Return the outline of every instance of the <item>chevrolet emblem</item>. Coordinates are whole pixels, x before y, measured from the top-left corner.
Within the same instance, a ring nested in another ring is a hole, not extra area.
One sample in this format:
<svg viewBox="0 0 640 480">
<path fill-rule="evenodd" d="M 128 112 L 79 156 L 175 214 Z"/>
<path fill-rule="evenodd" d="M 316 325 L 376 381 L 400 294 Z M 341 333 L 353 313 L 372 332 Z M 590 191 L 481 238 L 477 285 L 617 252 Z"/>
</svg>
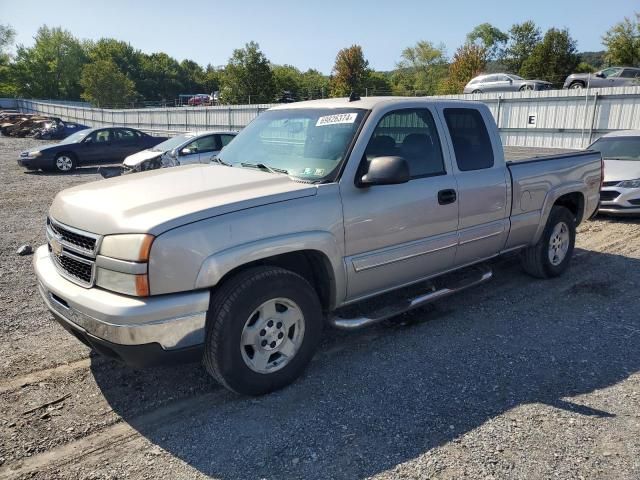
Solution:
<svg viewBox="0 0 640 480">
<path fill-rule="evenodd" d="M 63 248 L 61 244 L 57 239 L 51 237 L 50 242 L 50 246 L 52 251 L 56 256 L 60 256 L 62 254 Z"/>
</svg>

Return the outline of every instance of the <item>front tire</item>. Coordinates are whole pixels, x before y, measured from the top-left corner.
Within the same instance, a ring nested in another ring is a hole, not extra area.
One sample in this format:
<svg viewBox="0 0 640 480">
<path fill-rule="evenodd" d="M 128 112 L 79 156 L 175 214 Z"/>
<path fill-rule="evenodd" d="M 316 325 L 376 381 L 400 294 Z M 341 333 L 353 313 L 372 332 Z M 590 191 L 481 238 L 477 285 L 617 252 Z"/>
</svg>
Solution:
<svg viewBox="0 0 640 480">
<path fill-rule="evenodd" d="M 541 237 L 537 243 L 521 252 L 521 259 L 524 270 L 529 274 L 538 278 L 547 278 L 559 276 L 568 268 L 574 250 L 576 231 L 576 220 L 574 216 L 567 208 L 560 206 L 553 206 L 546 225 Z"/>
<path fill-rule="evenodd" d="M 320 340 L 323 325 L 322 310 L 317 294 L 304 278 L 290 271 L 277 267 L 260 266 L 242 271 L 224 283 L 212 296 L 207 317 L 204 363 L 206 370 L 222 385 L 235 392 L 248 395 L 261 395 L 283 388 L 299 377 L 312 358 Z"/>
<path fill-rule="evenodd" d="M 581 89 L 585 88 L 585 87 L 584 83 L 580 82 L 573 82 L 569 87 L 569 89 Z"/>
<path fill-rule="evenodd" d="M 77 166 L 77 161 L 75 156 L 69 153 L 61 153 L 56 156 L 53 162 L 53 171 L 60 173 L 68 173 L 74 170 Z"/>
</svg>

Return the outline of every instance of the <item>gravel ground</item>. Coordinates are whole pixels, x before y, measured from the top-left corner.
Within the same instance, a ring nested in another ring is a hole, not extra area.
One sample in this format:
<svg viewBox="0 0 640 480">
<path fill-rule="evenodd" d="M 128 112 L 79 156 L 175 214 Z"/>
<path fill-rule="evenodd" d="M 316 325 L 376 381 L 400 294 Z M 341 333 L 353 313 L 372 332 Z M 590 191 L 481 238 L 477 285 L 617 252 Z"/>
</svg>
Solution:
<svg viewBox="0 0 640 480">
<path fill-rule="evenodd" d="M 640 222 L 600 218 L 580 226 L 574 263 L 565 276 L 544 282 L 524 275 L 514 255 L 493 261 L 494 278 L 491 282 L 367 330 L 354 333 L 326 331 L 320 351 L 302 379 L 282 391 L 258 399 L 235 396 L 215 384 L 197 364 L 137 371 L 94 355 L 53 321 L 37 295 L 29 257 L 17 257 L 14 250 L 24 242 L 36 246 L 44 242 L 44 219 L 53 195 L 63 188 L 100 178 L 91 167 L 68 176 L 23 172 L 15 163 L 17 153 L 38 141 L 0 138 L 0 421 L 0 478 L 74 479 L 165 478 L 417 478 L 640 479 L 640 298 L 634 292 L 640 282 Z M 509 157 L 516 158 L 526 152 L 510 148 Z M 57 400 L 51 407 L 36 407 Z"/>
</svg>

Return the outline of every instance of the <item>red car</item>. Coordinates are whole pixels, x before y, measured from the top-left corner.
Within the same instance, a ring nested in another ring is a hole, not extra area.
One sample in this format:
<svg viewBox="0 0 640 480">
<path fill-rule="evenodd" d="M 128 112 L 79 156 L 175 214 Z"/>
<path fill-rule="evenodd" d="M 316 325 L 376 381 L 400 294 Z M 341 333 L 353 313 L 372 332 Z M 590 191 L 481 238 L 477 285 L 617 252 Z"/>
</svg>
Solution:
<svg viewBox="0 0 640 480">
<path fill-rule="evenodd" d="M 213 98 L 211 95 L 205 94 L 197 94 L 190 98 L 189 97 L 188 104 L 190 106 L 196 106 L 209 105 L 213 104 Z"/>
</svg>

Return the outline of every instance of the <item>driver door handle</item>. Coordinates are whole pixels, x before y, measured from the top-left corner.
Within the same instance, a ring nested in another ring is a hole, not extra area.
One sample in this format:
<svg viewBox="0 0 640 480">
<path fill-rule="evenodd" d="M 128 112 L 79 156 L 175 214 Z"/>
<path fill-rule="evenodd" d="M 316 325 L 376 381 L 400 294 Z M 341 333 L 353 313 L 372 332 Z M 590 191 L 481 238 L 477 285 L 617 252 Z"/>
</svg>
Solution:
<svg viewBox="0 0 640 480">
<path fill-rule="evenodd" d="M 443 205 L 454 203 L 457 199 L 457 195 L 455 189 L 446 189 L 438 192 L 438 204 Z"/>
</svg>

